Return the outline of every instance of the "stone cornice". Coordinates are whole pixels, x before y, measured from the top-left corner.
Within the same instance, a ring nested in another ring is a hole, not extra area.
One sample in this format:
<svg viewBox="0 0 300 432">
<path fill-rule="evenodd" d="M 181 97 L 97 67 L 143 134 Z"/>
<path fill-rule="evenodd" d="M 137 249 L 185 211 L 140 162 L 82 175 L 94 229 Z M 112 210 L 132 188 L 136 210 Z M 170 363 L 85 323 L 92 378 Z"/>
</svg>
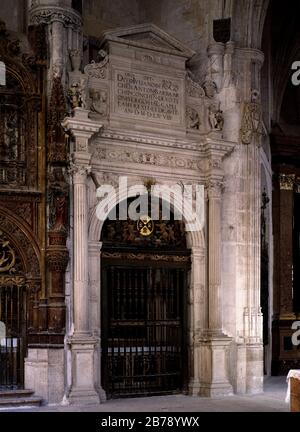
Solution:
<svg viewBox="0 0 300 432">
<path fill-rule="evenodd" d="M 93 121 L 88 118 L 88 114 L 89 112 L 81 108 L 74 108 L 74 117 L 66 117 L 62 123 L 63 128 L 71 132 L 75 137 L 79 136 L 88 138 L 92 136 L 93 134 L 98 132 L 102 128 L 102 124 Z"/>
<path fill-rule="evenodd" d="M 66 26 L 72 26 L 78 28 L 82 26 L 82 17 L 77 12 L 70 8 L 65 7 L 53 6 L 43 6 L 37 5 L 30 10 L 30 23 L 34 25 L 45 24 L 49 24 L 56 21 L 62 22 Z"/>
</svg>

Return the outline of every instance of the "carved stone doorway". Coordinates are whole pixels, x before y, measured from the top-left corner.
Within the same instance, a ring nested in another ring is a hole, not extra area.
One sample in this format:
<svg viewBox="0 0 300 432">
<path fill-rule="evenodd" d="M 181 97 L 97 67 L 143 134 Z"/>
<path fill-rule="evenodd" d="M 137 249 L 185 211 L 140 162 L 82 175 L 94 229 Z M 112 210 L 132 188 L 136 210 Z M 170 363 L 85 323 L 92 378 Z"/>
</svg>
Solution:
<svg viewBox="0 0 300 432">
<path fill-rule="evenodd" d="M 149 218 L 142 218 L 137 221 L 106 220 L 102 232 L 101 334 L 102 343 L 101 347 L 102 357 L 101 364 L 102 386 L 108 397 L 140 396 L 158 394 L 168 394 L 187 390 L 188 379 L 186 375 L 187 351 L 187 287 L 190 262 L 190 253 L 186 246 L 184 229 L 181 222 L 175 220 L 172 214 L 169 221 L 161 220 L 153 221 Z"/>
</svg>

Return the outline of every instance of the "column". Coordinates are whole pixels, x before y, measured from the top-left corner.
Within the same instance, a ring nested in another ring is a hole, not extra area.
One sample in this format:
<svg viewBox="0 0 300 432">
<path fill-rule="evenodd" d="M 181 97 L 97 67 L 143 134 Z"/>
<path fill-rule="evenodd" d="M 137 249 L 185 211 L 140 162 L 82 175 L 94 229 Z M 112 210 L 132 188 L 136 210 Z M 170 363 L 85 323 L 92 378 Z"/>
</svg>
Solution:
<svg viewBox="0 0 300 432">
<path fill-rule="evenodd" d="M 88 117 L 88 111 L 78 108 L 74 109 L 74 117 L 65 119 L 63 123 L 63 127 L 71 132 L 75 140 L 75 150 L 72 156 L 72 166 L 71 171 L 73 175 L 73 206 L 74 245 L 73 254 L 74 259 L 73 266 L 73 294 L 74 316 L 74 333 L 68 340 L 72 355 L 72 383 L 69 395 L 69 399 L 70 403 L 79 404 L 90 404 L 99 403 L 99 396 L 95 388 L 97 377 L 95 377 L 95 370 L 98 366 L 94 364 L 95 352 L 98 340 L 92 336 L 89 319 L 89 314 L 90 310 L 89 305 L 88 266 L 89 262 L 88 251 L 88 216 L 87 193 L 87 177 L 90 170 L 90 155 L 88 147 L 88 143 L 93 134 L 99 131 L 101 125 L 91 121 Z"/>
<path fill-rule="evenodd" d="M 190 357 L 189 366 L 191 373 L 189 385 L 189 393 L 194 396 L 198 396 L 200 389 L 200 378 L 201 374 L 200 369 L 201 366 L 200 339 L 203 332 L 207 327 L 207 319 L 208 315 L 206 310 L 207 292 L 205 284 L 205 250 L 201 247 L 192 247 L 191 255 L 192 259 L 191 280 L 189 290 L 188 303 L 190 320 L 189 321 L 189 347 Z"/>
<path fill-rule="evenodd" d="M 103 402 L 106 400 L 106 394 L 101 385 L 101 313 L 102 309 L 101 300 L 101 254 L 102 242 L 90 241 L 89 244 L 89 274 L 90 296 L 90 311 L 89 315 L 90 323 L 90 327 L 97 340 L 97 343 L 95 353 L 95 369 L 94 369 L 96 389 L 100 397 L 100 401 Z"/>
<path fill-rule="evenodd" d="M 222 177 L 216 176 L 211 176 L 207 184 L 208 206 L 208 328 L 203 334 L 200 339 L 202 355 L 201 367 L 200 388 L 199 395 L 209 397 L 217 397 L 225 395 L 232 394 L 232 388 L 228 378 L 228 349 L 232 339 L 222 332 L 222 303 L 221 280 L 221 206 L 222 184 Z"/>
<path fill-rule="evenodd" d="M 279 308 L 280 320 L 291 319 L 296 319 L 295 315 L 293 311 L 293 247 L 294 203 L 294 187 L 295 175 L 281 173 L 279 176 L 279 184 L 280 188 L 279 193 L 279 219 L 280 223 L 279 230 L 279 269 L 278 273 L 279 279 L 279 292 L 280 297 Z"/>
</svg>

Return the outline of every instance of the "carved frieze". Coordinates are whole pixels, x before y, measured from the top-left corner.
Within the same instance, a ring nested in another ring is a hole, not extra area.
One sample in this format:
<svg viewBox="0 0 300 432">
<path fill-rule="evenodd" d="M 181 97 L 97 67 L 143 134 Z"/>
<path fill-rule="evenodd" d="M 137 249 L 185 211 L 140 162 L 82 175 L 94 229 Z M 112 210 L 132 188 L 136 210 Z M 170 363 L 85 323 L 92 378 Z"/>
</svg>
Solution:
<svg viewBox="0 0 300 432">
<path fill-rule="evenodd" d="M 147 260 L 154 261 L 179 262 L 184 262 L 188 263 L 190 261 L 190 257 L 189 256 L 179 255 L 170 255 L 156 254 L 134 253 L 107 252 L 102 252 L 101 256 L 104 258 L 112 259 L 133 260 L 138 260 L 143 261 Z"/>
<path fill-rule="evenodd" d="M 200 159 L 196 158 L 195 159 L 171 155 L 169 153 L 145 152 L 141 152 L 130 150 L 117 149 L 113 150 L 105 149 L 99 146 L 96 146 L 93 156 L 96 159 L 101 160 L 123 162 L 129 162 L 139 164 L 162 166 L 172 168 L 179 168 L 197 170 L 201 170 L 202 166 L 202 163 Z"/>
</svg>

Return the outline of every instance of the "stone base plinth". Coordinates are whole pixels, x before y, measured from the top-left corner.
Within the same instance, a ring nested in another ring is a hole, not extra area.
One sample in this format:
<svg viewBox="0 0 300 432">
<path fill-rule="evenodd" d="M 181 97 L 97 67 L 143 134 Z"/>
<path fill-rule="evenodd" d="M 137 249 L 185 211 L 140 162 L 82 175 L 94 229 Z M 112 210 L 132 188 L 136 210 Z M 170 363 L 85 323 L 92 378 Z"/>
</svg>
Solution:
<svg viewBox="0 0 300 432">
<path fill-rule="evenodd" d="M 25 360 L 25 388 L 33 390 L 37 396 L 42 397 L 45 403 L 53 404 L 60 403 L 63 399 L 65 387 L 64 372 L 64 349 L 46 348 L 29 348 L 27 357 Z"/>
<path fill-rule="evenodd" d="M 72 360 L 72 383 L 68 398 L 69 404 L 78 404 L 82 405 L 99 404 L 100 400 L 99 396 L 95 388 L 94 377 L 94 354 L 97 340 L 89 336 L 83 336 L 75 335 L 68 341 L 71 348 Z"/>
<path fill-rule="evenodd" d="M 199 396 L 208 397 L 218 397 L 233 394 L 233 390 L 228 377 L 228 348 L 232 340 L 232 339 L 224 335 L 214 335 L 212 334 L 200 339 L 201 353 L 201 360 L 200 371 L 201 369 Z"/>
</svg>

